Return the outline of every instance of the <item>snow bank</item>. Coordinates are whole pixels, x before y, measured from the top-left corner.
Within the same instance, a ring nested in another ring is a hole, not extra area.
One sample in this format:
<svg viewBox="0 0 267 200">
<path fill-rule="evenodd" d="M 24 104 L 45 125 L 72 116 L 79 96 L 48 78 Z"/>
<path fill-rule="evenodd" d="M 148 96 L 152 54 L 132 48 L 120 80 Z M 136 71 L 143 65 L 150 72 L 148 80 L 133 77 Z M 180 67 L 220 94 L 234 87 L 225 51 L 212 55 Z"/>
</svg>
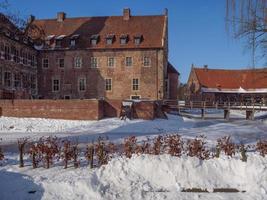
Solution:
<svg viewBox="0 0 267 200">
<path fill-rule="evenodd" d="M 152 156 L 154 155 L 135 155 L 130 159 L 120 157 L 112 159 L 110 163 L 98 169 L 91 170 L 87 167 L 76 169 L 70 168 L 65 170 L 60 167 L 54 167 L 50 169 L 46 169 L 40 168 L 33 170 L 29 167 L 19 168 L 16 166 L 6 166 L 5 168 L 24 175 L 22 176 L 11 176 L 14 185 L 5 188 L 5 190 L 0 189 L 0 193 L 1 199 L 5 199 L 3 194 L 11 194 L 12 199 L 17 199 L 21 194 L 25 195 L 30 190 L 36 190 L 37 197 L 41 195 L 41 199 L 91 199 L 95 200 L 108 199 L 119 199 L 123 200 L 134 199 L 182 199 L 186 200 L 197 199 L 203 199 L 207 200 L 216 199 L 266 199 L 267 195 L 267 159 L 255 154 L 249 154 L 247 162 L 243 162 L 236 158 L 221 157 L 221 158 L 202 161 L 196 158 L 188 157 L 183 157 L 179 158 L 168 155 Z M 209 193 L 204 194 L 188 193 L 181 192 L 185 188 L 198 188 L 207 189 L 212 192 L 214 188 L 235 188 L 241 191 L 245 190 L 245 193 Z M 32 181 L 32 187 L 21 186 L 21 181 L 17 183 L 17 179 L 23 177 Z M 0 171 L 0 188 L 6 185 L 5 174 Z M 28 194 L 27 199 L 31 199 L 32 194 Z"/>
</svg>

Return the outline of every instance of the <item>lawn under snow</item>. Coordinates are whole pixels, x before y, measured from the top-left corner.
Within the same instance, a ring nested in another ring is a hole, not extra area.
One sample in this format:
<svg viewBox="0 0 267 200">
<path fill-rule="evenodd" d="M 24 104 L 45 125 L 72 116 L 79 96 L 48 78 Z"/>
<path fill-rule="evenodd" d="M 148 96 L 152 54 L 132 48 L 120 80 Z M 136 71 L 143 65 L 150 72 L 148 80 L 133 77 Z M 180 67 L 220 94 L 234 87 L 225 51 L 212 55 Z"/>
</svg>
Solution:
<svg viewBox="0 0 267 200">
<path fill-rule="evenodd" d="M 114 118 L 97 121 L 80 121 L 26 118 L 16 118 L 0 117 L 0 143 L 3 147 L 6 159 L 0 167 L 0 200 L 11 199 L 65 199 L 91 199 L 95 200 L 102 199 L 120 199 L 124 200 L 133 199 L 182 199 L 186 200 L 199 199 L 207 200 L 220 199 L 248 199 L 267 199 L 267 159 L 260 156 L 255 153 L 249 153 L 247 162 L 242 162 L 239 157 L 229 158 L 225 156 L 214 159 L 202 161 L 196 158 L 182 156 L 181 158 L 164 155 L 157 156 L 149 155 L 134 156 L 130 159 L 118 157 L 111 160 L 108 165 L 93 170 L 84 165 L 77 169 L 72 168 L 64 169 L 62 165 L 54 166 L 50 169 L 38 168 L 33 170 L 27 160 L 25 168 L 18 168 L 18 157 L 16 143 L 18 138 L 29 137 L 32 141 L 44 136 L 55 135 L 61 138 L 65 138 L 82 143 L 86 143 L 96 139 L 101 135 L 107 136 L 114 142 L 120 142 L 129 135 L 136 135 L 139 141 L 160 134 L 178 133 L 184 138 L 192 138 L 202 134 L 208 137 L 208 145 L 215 145 L 216 139 L 229 134 L 236 143 L 241 142 L 247 144 L 255 143 L 258 139 L 267 139 L 267 123 L 265 119 L 265 113 L 258 113 L 256 121 L 246 121 L 242 112 L 231 113 L 232 120 L 228 122 L 218 118 L 224 115 L 220 112 L 209 112 L 206 120 L 182 117 L 174 115 L 168 115 L 168 120 L 158 119 L 152 121 L 140 120 L 124 121 Z M 181 190 L 195 187 L 206 189 L 211 192 L 215 188 L 235 188 L 246 193 L 186 193 Z M 200 116 L 197 110 L 192 116 Z"/>
<path fill-rule="evenodd" d="M 12 164 L 2 167 L 0 174 L 0 196 L 2 200 L 9 199 L 60 199 L 64 200 L 73 199 L 84 199 L 101 200 L 112 199 L 121 200 L 134 199 L 138 200 L 147 199 L 177 199 L 190 200 L 195 199 L 212 200 L 216 199 L 235 200 L 242 199 L 247 200 L 267 198 L 267 159 L 255 154 L 248 156 L 248 162 L 243 162 L 238 158 L 233 158 L 223 157 L 216 159 L 201 161 L 199 159 L 190 157 L 183 157 L 179 158 L 168 155 L 162 155 L 158 156 L 148 155 L 134 156 L 130 159 L 126 158 L 115 158 L 108 163 L 110 164 L 92 170 L 87 167 L 62 169 L 62 165 L 48 169 L 39 168 L 33 170 L 30 166 L 22 168 Z M 181 191 L 186 188 L 202 188 L 212 192 L 214 188 L 235 188 L 241 191 L 247 191 L 236 193 L 186 193 Z"/>
</svg>

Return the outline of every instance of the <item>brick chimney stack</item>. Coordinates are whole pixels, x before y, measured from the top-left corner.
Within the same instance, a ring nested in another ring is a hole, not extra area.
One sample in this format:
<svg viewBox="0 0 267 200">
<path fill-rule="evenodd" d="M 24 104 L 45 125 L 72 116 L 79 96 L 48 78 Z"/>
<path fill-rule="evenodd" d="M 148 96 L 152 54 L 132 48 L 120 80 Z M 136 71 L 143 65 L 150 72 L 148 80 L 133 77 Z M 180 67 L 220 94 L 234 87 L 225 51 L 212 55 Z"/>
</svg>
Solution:
<svg viewBox="0 0 267 200">
<path fill-rule="evenodd" d="M 123 20 L 129 20 L 131 16 L 130 9 L 129 8 L 125 8 L 124 10 L 123 8 Z"/>
<path fill-rule="evenodd" d="M 66 17 L 66 13 L 62 12 L 58 12 L 57 15 L 57 21 L 59 22 L 63 22 L 64 21 Z"/>
</svg>

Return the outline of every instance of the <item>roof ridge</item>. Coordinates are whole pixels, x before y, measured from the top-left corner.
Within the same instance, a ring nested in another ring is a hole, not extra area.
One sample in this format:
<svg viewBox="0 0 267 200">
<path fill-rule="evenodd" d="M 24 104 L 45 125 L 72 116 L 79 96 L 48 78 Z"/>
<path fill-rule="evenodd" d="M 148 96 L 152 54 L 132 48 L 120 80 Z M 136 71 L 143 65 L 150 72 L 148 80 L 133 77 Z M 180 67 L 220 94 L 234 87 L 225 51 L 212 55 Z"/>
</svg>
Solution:
<svg viewBox="0 0 267 200">
<path fill-rule="evenodd" d="M 83 19 L 100 18 L 123 18 L 122 14 L 121 16 L 117 15 L 113 15 L 115 16 L 88 16 L 72 17 L 66 17 L 65 21 L 66 20 L 70 20 Z M 134 18 L 143 17 L 164 17 L 164 15 L 135 15 L 137 16 L 133 15 L 135 16 L 130 16 Z M 42 19 L 36 19 L 33 21 L 55 21 L 58 19 L 56 18 L 46 18 Z"/>
</svg>

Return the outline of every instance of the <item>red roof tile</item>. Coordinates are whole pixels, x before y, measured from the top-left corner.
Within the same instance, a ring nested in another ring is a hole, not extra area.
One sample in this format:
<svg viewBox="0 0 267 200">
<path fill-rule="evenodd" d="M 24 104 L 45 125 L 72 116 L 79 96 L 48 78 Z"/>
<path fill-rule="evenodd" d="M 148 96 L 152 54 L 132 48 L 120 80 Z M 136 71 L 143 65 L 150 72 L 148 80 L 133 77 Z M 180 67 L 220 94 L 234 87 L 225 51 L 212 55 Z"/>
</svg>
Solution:
<svg viewBox="0 0 267 200">
<path fill-rule="evenodd" d="M 232 89 L 239 89 L 240 87 L 244 89 L 258 89 L 267 88 L 267 68 L 257 69 L 232 70 L 201 68 L 193 68 L 196 74 L 198 80 L 200 84 L 204 87 L 211 88 Z"/>
<path fill-rule="evenodd" d="M 69 40 L 72 35 L 79 34 L 80 36 L 77 44 L 79 48 L 95 48 L 93 49 L 102 48 L 163 48 L 162 40 L 164 36 L 164 24 L 166 19 L 164 15 L 159 15 L 157 16 L 131 16 L 129 20 L 123 20 L 123 16 L 97 17 L 89 17 L 71 18 L 67 18 L 62 22 L 58 22 L 57 19 L 52 19 L 36 20 L 32 23 L 38 26 L 43 30 L 46 37 L 50 35 L 66 35 L 65 44 L 63 41 L 63 46 L 68 47 L 69 45 Z M 90 43 L 90 37 L 95 34 L 99 34 L 100 40 L 96 46 L 92 46 Z M 106 36 L 109 34 L 115 34 L 115 39 L 112 45 L 106 45 Z M 120 45 L 120 36 L 126 34 L 130 37 L 126 45 Z M 142 35 L 143 39 L 140 45 L 134 45 L 134 35 Z"/>
</svg>

